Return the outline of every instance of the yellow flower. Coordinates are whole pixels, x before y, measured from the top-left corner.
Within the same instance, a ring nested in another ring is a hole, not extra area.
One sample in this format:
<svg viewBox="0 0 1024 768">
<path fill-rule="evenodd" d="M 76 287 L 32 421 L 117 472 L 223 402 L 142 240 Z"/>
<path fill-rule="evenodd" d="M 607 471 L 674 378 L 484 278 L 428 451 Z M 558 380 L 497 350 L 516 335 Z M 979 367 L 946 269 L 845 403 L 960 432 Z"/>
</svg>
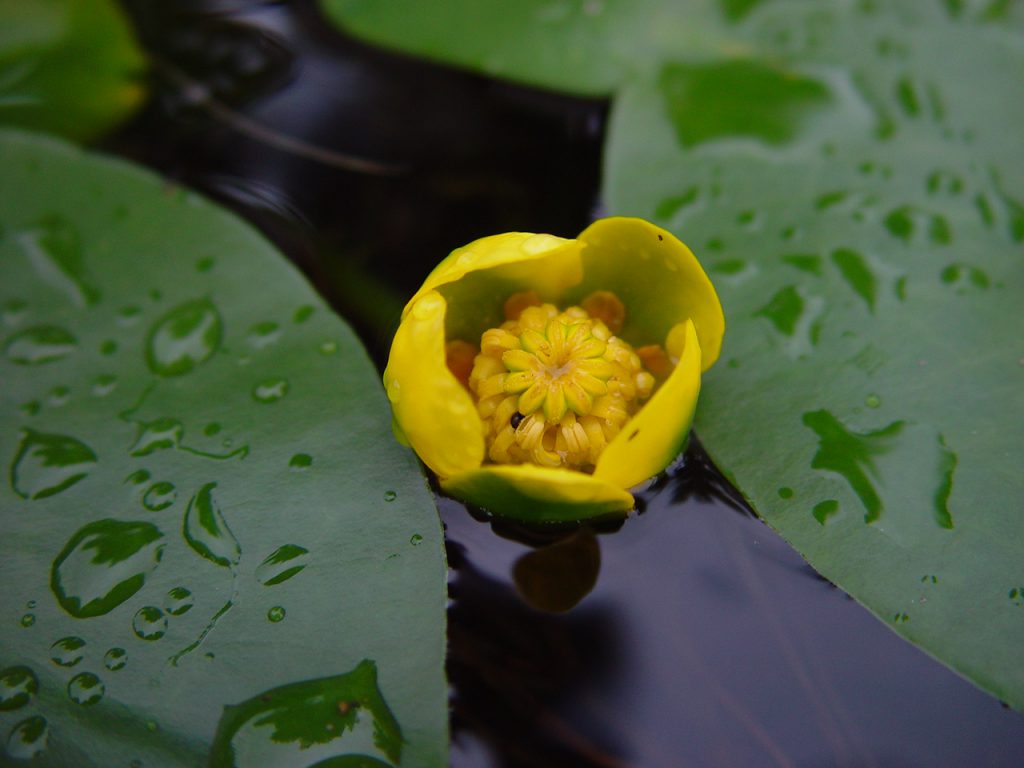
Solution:
<svg viewBox="0 0 1024 768">
<path fill-rule="evenodd" d="M 450 495 L 497 514 L 533 521 L 575 520 L 632 509 L 635 500 L 627 490 L 663 470 L 682 448 L 693 416 L 702 374 L 718 359 L 724 327 L 722 308 L 712 285 L 691 251 L 670 233 L 639 218 L 599 219 L 573 240 L 543 234 L 509 233 L 480 239 L 452 252 L 430 275 L 405 308 L 384 375 L 397 437 L 416 451 Z"/>
</svg>

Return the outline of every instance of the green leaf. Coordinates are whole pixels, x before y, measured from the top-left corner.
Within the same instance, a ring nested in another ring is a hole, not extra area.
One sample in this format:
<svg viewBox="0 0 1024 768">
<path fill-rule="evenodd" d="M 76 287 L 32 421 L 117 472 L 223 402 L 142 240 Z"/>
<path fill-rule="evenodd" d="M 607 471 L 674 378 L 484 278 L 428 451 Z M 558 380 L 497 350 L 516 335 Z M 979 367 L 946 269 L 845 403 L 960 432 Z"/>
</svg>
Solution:
<svg viewBox="0 0 1024 768">
<path fill-rule="evenodd" d="M 0 0 L 0 125 L 38 129 L 82 141 L 100 136 L 140 106 L 144 93 L 142 79 L 144 60 L 119 6 L 110 0 Z M 56 260 L 61 259 L 60 250 L 51 245 L 50 252 Z M 64 243 L 73 252 L 75 243 Z"/>
<path fill-rule="evenodd" d="M 344 28 L 367 39 L 526 82 L 581 93 L 615 94 L 605 156 L 604 196 L 611 214 L 651 217 L 679 234 L 707 265 L 722 298 L 728 325 L 722 359 L 704 380 L 695 426 L 710 454 L 760 513 L 817 568 L 899 632 L 1014 707 L 1024 708 L 1024 669 L 1017 660 L 1024 607 L 1024 473 L 1024 335 L 1019 304 L 1024 285 L 1024 146 L 1016 129 L 1024 120 L 1024 5 L 1003 2 L 797 3 L 762 0 L 627 3 L 545 0 L 514 5 L 483 1 L 452 11 L 413 4 L 323 0 L 324 7 Z"/>
<path fill-rule="evenodd" d="M 56 141 L 0 132 L 0 274 L 1 458 L 8 470 L 0 491 L 0 580 L 5 586 L 5 617 L 0 628 L 0 747 L 9 758 L 35 758 L 32 765 L 244 765 L 273 754 L 288 765 L 445 765 L 448 698 L 443 670 L 446 575 L 439 518 L 414 457 L 390 438 L 390 416 L 378 376 L 352 333 L 260 235 L 197 196 L 119 161 L 88 155 Z"/>
</svg>

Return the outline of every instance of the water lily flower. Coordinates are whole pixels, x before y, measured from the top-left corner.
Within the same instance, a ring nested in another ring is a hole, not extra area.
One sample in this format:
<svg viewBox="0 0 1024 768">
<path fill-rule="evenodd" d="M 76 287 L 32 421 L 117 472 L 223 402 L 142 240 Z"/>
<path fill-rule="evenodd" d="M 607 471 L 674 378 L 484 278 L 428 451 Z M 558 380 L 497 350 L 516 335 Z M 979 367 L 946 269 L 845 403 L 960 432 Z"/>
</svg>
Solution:
<svg viewBox="0 0 1024 768">
<path fill-rule="evenodd" d="M 509 233 L 483 238 L 454 251 L 436 267 L 406 306 L 393 342 L 383 381 L 393 409 L 395 432 L 438 477 L 444 492 L 495 514 L 531 521 L 554 522 L 629 511 L 635 502 L 628 490 L 663 470 L 682 449 L 694 412 L 702 373 L 718 359 L 724 328 L 723 312 L 713 286 L 691 251 L 669 232 L 641 219 L 619 217 L 597 220 L 575 239 L 528 233 Z"/>
</svg>

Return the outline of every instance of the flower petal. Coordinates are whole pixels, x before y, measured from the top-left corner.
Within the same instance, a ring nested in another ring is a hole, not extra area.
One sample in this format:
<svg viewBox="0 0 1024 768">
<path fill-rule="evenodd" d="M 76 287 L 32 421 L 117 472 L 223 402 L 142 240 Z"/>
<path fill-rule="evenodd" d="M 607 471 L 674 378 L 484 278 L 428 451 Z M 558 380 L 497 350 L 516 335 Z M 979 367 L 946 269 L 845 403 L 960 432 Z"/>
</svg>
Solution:
<svg viewBox="0 0 1024 768">
<path fill-rule="evenodd" d="M 593 477 L 623 488 L 629 488 L 643 482 L 664 469 L 676 456 L 684 443 L 693 417 L 700 385 L 701 350 L 693 321 L 687 321 L 683 327 L 685 342 L 680 359 L 673 372 L 637 414 L 632 418 L 606 447 L 598 460 Z"/>
<path fill-rule="evenodd" d="M 724 318 L 720 302 L 710 281 L 691 250 L 670 232 L 641 219 L 614 217 L 599 220 L 590 225 L 577 239 L 583 246 L 581 257 L 585 277 L 582 282 L 567 292 L 565 301 L 580 301 L 596 290 L 613 290 L 626 306 L 625 324 L 619 335 L 636 347 L 663 341 L 672 327 L 689 319 L 693 321 L 702 353 L 701 370 L 707 370 L 718 357 L 724 332 Z"/>
<path fill-rule="evenodd" d="M 634 505 L 634 499 L 629 493 L 609 483 L 583 473 L 561 468 L 549 468 L 530 465 L 490 465 L 441 479 L 442 488 L 452 496 L 498 515 L 528 522 L 550 522 L 573 521 L 629 511 Z"/>
<path fill-rule="evenodd" d="M 385 387 L 392 406 L 395 424 L 399 425 L 406 441 L 437 475 L 445 477 L 479 466 L 485 457 L 482 426 L 469 393 L 448 369 L 446 362 L 444 333 L 446 302 L 438 292 L 432 291 L 421 296 L 403 319 L 395 336 L 384 378 Z"/>
<path fill-rule="evenodd" d="M 532 290 L 544 301 L 557 301 L 567 288 L 580 282 L 583 276 L 580 258 L 581 244 L 575 241 L 544 234 L 522 233 L 507 233 L 480 239 L 454 251 L 436 267 L 404 310 L 403 318 L 419 297 L 433 290 L 439 291 L 446 299 L 450 308 L 446 323 L 448 339 L 460 339 L 476 343 L 485 329 L 499 327 L 506 319 L 503 305 L 509 296 L 521 291 Z"/>
</svg>

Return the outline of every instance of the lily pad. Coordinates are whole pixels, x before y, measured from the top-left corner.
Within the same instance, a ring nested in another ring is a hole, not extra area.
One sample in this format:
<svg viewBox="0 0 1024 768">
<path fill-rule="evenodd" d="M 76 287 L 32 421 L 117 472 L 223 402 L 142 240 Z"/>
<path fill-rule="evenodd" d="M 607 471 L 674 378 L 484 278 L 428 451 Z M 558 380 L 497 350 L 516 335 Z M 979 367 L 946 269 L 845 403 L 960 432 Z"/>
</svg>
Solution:
<svg viewBox="0 0 1024 768">
<path fill-rule="evenodd" d="M 145 69 L 144 59 L 119 5 L 111 0 L 0 0 L 0 118 L 0 125 L 37 129 L 84 141 L 100 136 L 134 111 L 142 102 L 145 92 L 142 79 Z"/>
<path fill-rule="evenodd" d="M 604 197 L 610 213 L 649 217 L 677 233 L 707 265 L 726 309 L 727 329 L 721 361 L 704 379 L 695 425 L 708 451 L 760 514 L 815 566 L 899 633 L 1016 708 L 1024 708 L 1024 669 L 1017 660 L 1024 595 L 1024 474 L 1024 333 L 1018 299 L 1024 288 L 1024 145 L 1014 128 L 1024 120 L 1024 7 L 1006 1 L 910 3 L 791 3 L 762 0 L 678 3 L 662 0 L 631 4 L 584 0 L 541 0 L 522 4 L 478 3 L 461 13 L 490 20 L 477 26 L 437 8 L 412 10 L 413 4 L 323 0 L 324 7 L 346 30 L 380 43 L 541 86 L 614 96 L 605 157 Z"/>
<path fill-rule="evenodd" d="M 7 674 L 7 707 L 0 712 L 0 744 L 10 758 L 34 757 L 33 765 L 252 765 L 264 754 L 286 754 L 289 766 L 333 761 L 387 765 L 444 765 L 447 746 L 447 693 L 443 670 L 446 573 L 438 515 L 413 455 L 390 440 L 390 417 L 378 375 L 354 336 L 285 260 L 251 228 L 197 196 L 122 162 L 84 153 L 55 140 L 0 132 L 4 185 L 0 194 L 0 346 L 24 342 L 26 328 L 54 328 L 42 340 L 62 353 L 34 365 L 9 355 L 0 357 L 3 390 L 0 456 L 8 470 L 0 491 L 4 530 L 0 546 L 0 579 L 5 585 L 0 664 Z M 56 220 L 78 245 L 73 269 L 39 237 Z M 251 344 L 252 330 L 272 322 L 277 330 L 270 342 Z M 256 394 L 266 381 L 288 382 L 271 401 Z"/>
</svg>

